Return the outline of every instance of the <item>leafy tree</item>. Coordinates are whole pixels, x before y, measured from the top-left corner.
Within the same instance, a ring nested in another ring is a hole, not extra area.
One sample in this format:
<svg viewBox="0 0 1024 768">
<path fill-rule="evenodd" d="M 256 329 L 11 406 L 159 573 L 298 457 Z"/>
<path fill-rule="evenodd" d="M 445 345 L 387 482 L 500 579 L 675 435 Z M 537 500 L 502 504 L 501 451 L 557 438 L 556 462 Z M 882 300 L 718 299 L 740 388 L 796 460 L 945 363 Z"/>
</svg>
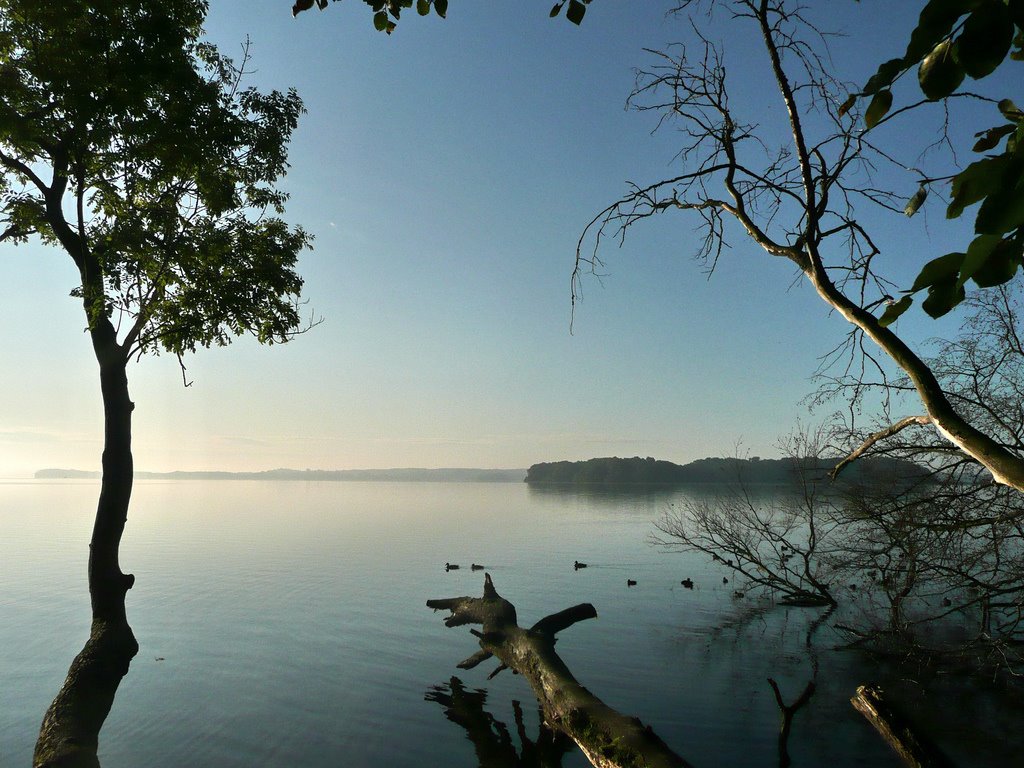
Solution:
<svg viewBox="0 0 1024 768">
<path fill-rule="evenodd" d="M 19 244 L 34 238 L 67 253 L 81 278 L 73 293 L 82 303 L 87 331 L 98 363 L 105 422 L 101 488 L 92 536 L 88 572 L 93 617 L 91 635 L 44 719 L 35 764 L 95 764 L 96 737 L 137 646 L 125 615 L 125 594 L 135 580 L 119 568 L 118 547 L 125 526 L 133 478 L 128 362 L 161 350 L 179 357 L 201 346 L 224 345 L 238 334 L 251 334 L 263 343 L 283 342 L 302 330 L 298 299 L 302 282 L 294 270 L 297 254 L 309 245 L 310 236 L 280 219 L 286 197 L 274 184 L 287 168 L 286 147 L 303 107 L 295 92 L 263 94 L 242 86 L 245 61 L 237 65 L 200 40 L 207 4 L 201 0 L 169 0 L 159 3 L 117 0 L 69 0 L 60 4 L 0 0 L 0 242 Z"/>
<path fill-rule="evenodd" d="M 402 10 L 413 8 L 414 0 L 363 0 L 373 12 L 373 23 L 376 30 L 390 34 L 396 29 Z M 581 23 L 591 0 L 557 0 L 550 11 L 550 17 L 557 17 L 565 6 L 565 18 L 577 25 Z M 431 9 L 442 18 L 446 18 L 449 0 L 415 0 L 416 11 L 421 16 L 430 15 Z M 316 6 L 321 10 L 327 9 L 328 0 L 296 0 L 292 8 L 293 17 Z"/>
<path fill-rule="evenodd" d="M 922 308 L 935 318 L 946 313 L 963 300 L 968 279 L 984 289 L 1010 281 L 1021 265 L 1024 254 L 1024 112 L 1008 97 L 996 103 L 1003 122 L 977 134 L 973 150 L 986 156 L 951 176 L 921 179 L 921 186 L 905 207 L 908 217 L 921 207 L 932 185 L 952 181 L 952 198 L 947 208 L 948 218 L 958 218 L 969 208 L 980 203 L 975 218 L 975 237 L 964 251 L 950 252 L 927 263 L 907 293 L 928 292 Z M 871 99 L 865 113 L 865 124 L 869 130 L 909 107 L 890 113 L 894 100 L 892 86 L 916 66 L 919 89 L 927 101 L 948 100 L 968 79 L 978 80 L 993 74 L 1007 59 L 1024 62 L 1024 3 L 1019 0 L 930 0 L 925 5 L 903 56 L 883 63 L 858 95 Z M 909 308 L 913 300 L 908 294 L 886 314 L 890 321 Z M 857 98 L 855 94 L 843 106 L 850 107 Z"/>
</svg>

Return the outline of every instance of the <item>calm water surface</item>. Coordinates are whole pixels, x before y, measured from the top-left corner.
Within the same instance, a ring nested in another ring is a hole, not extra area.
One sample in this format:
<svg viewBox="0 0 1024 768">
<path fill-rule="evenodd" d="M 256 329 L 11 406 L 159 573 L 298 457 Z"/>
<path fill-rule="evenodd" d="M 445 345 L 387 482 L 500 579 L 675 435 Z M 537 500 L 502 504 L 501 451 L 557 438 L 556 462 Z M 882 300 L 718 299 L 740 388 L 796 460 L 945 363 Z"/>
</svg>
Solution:
<svg viewBox="0 0 1024 768">
<path fill-rule="evenodd" d="M 468 569 L 470 562 L 486 564 L 498 591 L 516 605 L 522 625 L 580 602 L 593 602 L 600 616 L 561 633 L 558 649 L 579 680 L 611 705 L 645 721 L 695 766 L 776 766 L 777 708 L 765 678 L 775 677 L 789 700 L 798 696 L 819 661 L 818 694 L 796 720 L 790 746 L 795 766 L 897 766 L 897 762 L 847 702 L 857 684 L 894 676 L 913 690 L 907 671 L 884 671 L 856 654 L 829 652 L 829 628 L 822 630 L 816 657 L 803 646 L 808 624 L 818 613 L 799 609 L 763 611 L 763 602 L 734 599 L 722 573 L 695 556 L 659 552 L 648 544 L 653 522 L 681 494 L 615 496 L 532 490 L 523 484 L 331 483 L 216 481 L 138 482 L 122 550 L 122 566 L 138 578 L 128 597 L 129 618 L 141 646 L 102 733 L 100 756 L 105 768 L 144 766 L 478 766 L 474 745 L 427 694 L 457 674 L 467 689 L 486 689 L 488 711 L 514 734 L 513 700 L 522 703 L 529 738 L 537 737 L 536 707 L 526 683 L 507 672 L 488 682 L 489 662 L 465 673 L 454 666 L 478 648 L 466 628 L 448 629 L 424 604 L 428 598 L 481 594 L 483 575 Z M 12 481 L 0 485 L 0 765 L 29 765 L 38 723 L 88 634 L 89 604 L 84 579 L 96 483 Z M 959 690 L 954 724 L 942 727 L 961 766 L 988 764 L 994 728 L 1012 743 L 1019 729 L 1001 731 L 1001 712 L 984 693 L 971 697 Z M 569 753 L 564 767 L 588 765 L 577 752 Z M 685 576 L 698 583 L 692 592 L 679 586 Z M 446 560 L 464 567 L 446 574 Z M 574 572 L 575 558 L 591 566 Z"/>
</svg>

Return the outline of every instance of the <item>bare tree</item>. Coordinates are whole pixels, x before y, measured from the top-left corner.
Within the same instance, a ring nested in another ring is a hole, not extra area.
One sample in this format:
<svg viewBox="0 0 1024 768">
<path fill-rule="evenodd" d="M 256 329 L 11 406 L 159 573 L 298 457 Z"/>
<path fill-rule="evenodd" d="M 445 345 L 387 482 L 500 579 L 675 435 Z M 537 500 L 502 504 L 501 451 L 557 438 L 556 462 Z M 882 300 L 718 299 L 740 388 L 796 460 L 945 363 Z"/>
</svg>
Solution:
<svg viewBox="0 0 1024 768">
<path fill-rule="evenodd" d="M 803 7 L 785 0 L 723 0 L 713 6 L 725 6 L 739 24 L 750 24 L 766 55 L 767 67 L 786 119 L 787 144 L 772 149 L 772 133 L 745 119 L 732 107 L 721 49 L 697 30 L 695 44 L 654 54 L 655 63 L 639 73 L 631 105 L 659 113 L 661 125 L 677 125 L 682 140 L 679 155 L 685 166 L 683 173 L 642 186 L 634 184 L 626 195 L 597 214 L 580 237 L 573 279 L 574 302 L 583 272 L 602 268 L 601 248 L 608 238 L 620 240 L 631 226 L 658 214 L 676 210 L 695 214 L 704 237 L 699 254 L 712 269 L 725 248 L 727 233 L 737 227 L 768 255 L 790 261 L 823 301 L 853 326 L 844 351 L 848 363 L 880 370 L 886 358 L 899 368 L 924 411 L 894 420 L 864 438 L 866 448 L 914 425 L 927 425 L 960 453 L 984 467 L 997 482 L 1024 491 L 1024 458 L 1020 446 L 945 391 L 931 365 L 893 330 L 891 322 L 899 314 L 890 296 L 895 286 L 875 267 L 879 249 L 856 214 L 862 205 L 903 210 L 902 197 L 877 185 L 872 170 L 881 165 L 908 168 L 875 139 L 881 127 L 912 114 L 925 102 L 895 110 L 866 129 L 853 113 L 848 94 L 855 91 L 834 78 L 820 52 L 826 37 L 806 19 Z M 676 10 L 691 11 L 700 3 L 686 0 Z"/>
<path fill-rule="evenodd" d="M 820 475 L 805 471 L 794 492 L 763 502 L 740 486 L 730 495 L 673 509 L 658 523 L 661 545 L 703 552 L 743 578 L 746 589 L 760 587 L 792 605 L 839 604 L 839 626 L 855 640 L 899 652 L 938 654 L 968 662 L 972 668 L 997 668 L 1019 674 L 1024 668 L 1020 647 L 1024 634 L 1024 500 L 1016 490 L 992 481 L 980 464 L 953 447 L 926 424 L 915 423 L 875 441 L 879 425 L 856 426 L 840 411 L 826 428 L 790 439 L 785 447 L 809 468 L 821 465 L 810 457 L 837 454 L 854 444 L 862 457 L 911 459 L 927 472 L 900 482 L 824 484 Z M 1019 444 L 1024 418 L 1019 391 L 1024 350 L 1020 344 L 1020 297 L 1004 285 L 992 291 L 973 293 L 964 303 L 971 313 L 957 339 L 933 341 L 935 354 L 928 359 L 950 401 L 1006 444 Z M 865 384 L 858 376 L 828 378 L 823 387 L 827 393 L 860 396 Z M 907 379 L 872 384 L 895 403 L 915 390 Z"/>
</svg>

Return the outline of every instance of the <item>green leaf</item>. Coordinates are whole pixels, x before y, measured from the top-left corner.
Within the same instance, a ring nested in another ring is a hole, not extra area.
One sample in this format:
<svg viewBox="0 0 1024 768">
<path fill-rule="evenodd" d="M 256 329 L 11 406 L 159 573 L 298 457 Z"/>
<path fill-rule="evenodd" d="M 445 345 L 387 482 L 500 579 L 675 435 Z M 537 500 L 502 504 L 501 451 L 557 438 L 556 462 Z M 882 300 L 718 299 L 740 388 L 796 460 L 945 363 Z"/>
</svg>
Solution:
<svg viewBox="0 0 1024 768">
<path fill-rule="evenodd" d="M 975 233 L 980 234 L 1000 235 L 1024 225 L 1024 193 L 1020 188 L 1009 187 L 996 194 L 990 194 L 983 202 L 978 212 L 975 222 Z"/>
<path fill-rule="evenodd" d="M 1024 119 L 1024 113 L 1011 99 L 1003 99 L 998 102 L 998 108 L 1005 118 L 1012 121 L 1019 122 Z"/>
<path fill-rule="evenodd" d="M 979 201 L 998 190 L 1003 183 L 1003 179 L 1011 164 L 1011 158 L 1005 155 L 984 159 L 973 163 L 952 179 L 952 200 L 947 210 L 947 218 L 958 218 L 965 208 Z"/>
<path fill-rule="evenodd" d="M 564 0 L 561 2 L 557 2 L 552 8 L 549 14 L 549 17 L 556 17 L 560 12 L 564 4 Z"/>
<path fill-rule="evenodd" d="M 958 62 L 966 74 L 975 79 L 982 78 L 993 72 L 1005 58 L 1009 50 L 1014 31 L 1014 24 L 1006 5 L 998 0 L 989 0 L 977 8 L 966 20 L 961 34 L 956 40 L 954 52 Z"/>
<path fill-rule="evenodd" d="M 978 4 L 976 0 L 930 0 L 922 9 L 917 26 L 913 31 L 904 57 L 908 65 L 920 60 L 936 47 L 944 38 L 948 36 L 957 20 L 965 14 L 970 12 Z"/>
<path fill-rule="evenodd" d="M 966 254 L 961 252 L 954 252 L 939 257 L 928 262 L 922 269 L 911 288 L 911 292 L 916 292 L 926 287 L 933 286 L 941 282 L 952 281 L 958 276 Z"/>
<path fill-rule="evenodd" d="M 1008 10 L 1014 22 L 1018 28 L 1024 30 L 1024 3 L 1020 2 L 1020 0 L 1008 0 Z"/>
<path fill-rule="evenodd" d="M 434 7 L 436 14 L 442 18 L 446 18 L 448 7 L 448 0 L 434 0 Z"/>
<path fill-rule="evenodd" d="M 918 79 L 922 91 L 929 100 L 936 100 L 944 98 L 952 94 L 963 81 L 965 74 L 953 55 L 951 41 L 945 40 L 937 45 L 923 60 L 919 68 Z"/>
<path fill-rule="evenodd" d="M 972 278 L 977 285 L 982 288 L 992 287 L 1007 282 L 1014 277 L 1021 262 L 1021 244 L 1011 240 L 997 240 L 996 246 L 992 251 L 989 257 L 973 274 Z"/>
<path fill-rule="evenodd" d="M 858 97 L 857 93 L 849 96 L 838 109 L 837 117 L 842 117 L 854 106 Z"/>
<path fill-rule="evenodd" d="M 974 239 L 971 243 L 961 266 L 957 285 L 961 287 L 985 264 L 995 247 L 1001 240 L 1000 236 L 982 235 Z"/>
<path fill-rule="evenodd" d="M 926 199 L 928 193 L 927 189 L 923 184 L 910 199 L 904 209 L 904 214 L 909 217 L 912 217 L 919 209 Z"/>
<path fill-rule="evenodd" d="M 373 19 L 374 26 L 377 31 L 385 31 L 389 22 L 386 11 L 379 11 L 374 14 Z"/>
<path fill-rule="evenodd" d="M 933 285 L 929 288 L 927 296 L 922 303 L 922 308 L 933 318 L 942 317 L 965 298 L 965 292 L 962 286 L 958 287 L 954 278 Z"/>
<path fill-rule="evenodd" d="M 1014 132 L 1018 128 L 1013 123 L 992 128 L 975 134 L 976 137 L 981 137 L 975 144 L 972 149 L 976 152 L 983 152 L 995 148 L 999 143 L 1003 137 Z"/>
<path fill-rule="evenodd" d="M 915 60 L 908 61 L 904 58 L 890 60 L 880 65 L 876 73 L 869 79 L 864 88 L 863 95 L 872 95 L 885 88 L 889 87 L 898 75 L 913 64 Z"/>
<path fill-rule="evenodd" d="M 574 24 L 579 25 L 583 20 L 586 10 L 584 3 L 579 0 L 569 0 L 569 5 L 566 12 L 566 18 Z"/>
<path fill-rule="evenodd" d="M 872 99 L 865 114 L 865 124 L 868 129 L 872 128 L 881 120 L 891 107 L 893 100 L 893 93 L 889 90 L 881 90 L 876 93 Z"/>
<path fill-rule="evenodd" d="M 417 0 L 417 13 L 422 16 L 425 16 L 429 14 L 431 5 L 430 0 Z"/>
<path fill-rule="evenodd" d="M 908 295 L 895 302 L 889 304 L 879 320 L 879 324 L 883 327 L 888 327 L 913 304 L 913 298 Z"/>
</svg>

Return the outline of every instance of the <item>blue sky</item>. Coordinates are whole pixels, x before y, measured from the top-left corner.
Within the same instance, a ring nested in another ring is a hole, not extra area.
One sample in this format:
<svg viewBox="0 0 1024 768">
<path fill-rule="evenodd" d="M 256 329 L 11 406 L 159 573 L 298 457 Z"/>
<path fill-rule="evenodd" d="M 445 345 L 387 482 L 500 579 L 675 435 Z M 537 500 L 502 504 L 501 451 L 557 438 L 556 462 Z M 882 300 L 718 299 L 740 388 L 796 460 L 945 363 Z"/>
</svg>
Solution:
<svg viewBox="0 0 1024 768">
<path fill-rule="evenodd" d="M 249 82 L 263 89 L 296 87 L 308 107 L 291 147 L 288 219 L 315 234 L 315 248 L 301 259 L 306 299 L 323 324 L 288 345 L 264 348 L 246 339 L 186 360 L 193 385 L 185 389 L 175 358 L 146 358 L 128 369 L 135 408 L 135 466 L 144 470 L 478 466 L 523 468 L 536 461 L 646 454 L 681 462 L 712 455 L 776 455 L 775 440 L 809 417 L 800 401 L 811 389 L 817 361 L 847 330 L 784 263 L 764 255 L 738 238 L 710 281 L 692 257 L 698 243 L 692 217 L 669 215 L 635 229 L 622 248 L 608 247 L 606 277 L 586 280 L 570 335 L 570 280 L 577 237 L 594 214 L 623 193 L 626 181 L 649 182 L 678 171 L 678 136 L 667 130 L 651 135 L 655 116 L 624 110 L 636 67 L 651 62 L 644 50 L 688 38 L 688 20 L 664 15 L 670 2 L 595 0 L 581 28 L 548 16 L 547 2 L 452 2 L 447 20 L 409 16 L 390 38 L 374 31 L 363 3 L 353 0 L 291 18 L 287 2 L 212 0 L 207 36 L 231 55 L 249 35 L 256 71 Z M 0 249 L 4 273 L 0 301 L 6 308 L 0 351 L 6 369 L 0 411 L 0 476 L 24 475 L 44 466 L 99 468 L 102 426 L 96 371 L 78 302 L 68 296 L 76 275 L 66 255 L 32 244 Z M 822 23 L 850 34 L 833 42 L 836 69 L 847 79 L 863 82 L 876 63 L 900 53 L 916 18 L 915 4 L 831 0 L 809 4 L 833 14 Z M 756 78 L 766 64 L 752 37 L 713 18 L 713 36 L 723 35 L 737 102 L 757 121 L 780 117 L 780 105 Z M 879 219 L 880 236 L 899 248 L 889 264 L 898 276 L 941 252 L 948 232 L 939 204 L 913 220 Z M 922 338 L 942 327 L 910 315 L 900 321 L 911 338 Z"/>
</svg>

